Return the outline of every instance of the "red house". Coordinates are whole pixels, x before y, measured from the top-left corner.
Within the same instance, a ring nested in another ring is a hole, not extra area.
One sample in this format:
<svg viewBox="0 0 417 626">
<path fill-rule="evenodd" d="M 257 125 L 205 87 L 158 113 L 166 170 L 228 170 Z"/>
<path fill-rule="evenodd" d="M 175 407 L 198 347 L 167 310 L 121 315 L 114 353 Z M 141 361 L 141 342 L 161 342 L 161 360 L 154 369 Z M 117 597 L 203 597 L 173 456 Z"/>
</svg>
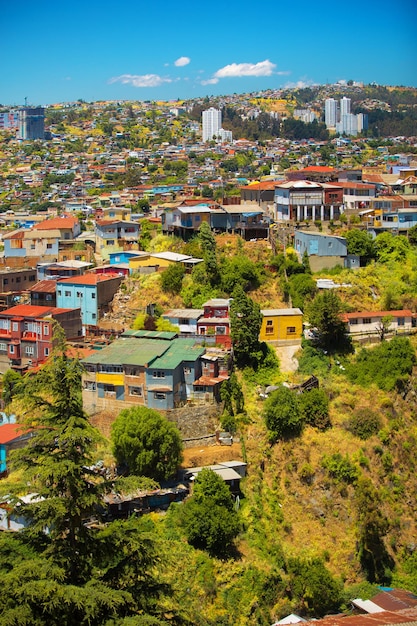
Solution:
<svg viewBox="0 0 417 626">
<path fill-rule="evenodd" d="M 68 339 L 73 339 L 82 335 L 82 329 L 80 309 L 66 309 L 54 307 L 26 305 L 18 305 L 0 312 L 0 372 L 3 373 L 10 368 L 22 371 L 45 362 L 52 352 L 53 344 L 53 328 L 54 322 L 58 322 L 62 327 Z"/>
<path fill-rule="evenodd" d="M 230 326 L 229 311 L 230 303 L 229 299 L 212 299 L 203 304 L 203 308 L 204 312 L 202 317 L 197 322 L 197 334 L 215 338 L 215 343 L 222 345 L 227 348 L 231 348 Z"/>
</svg>

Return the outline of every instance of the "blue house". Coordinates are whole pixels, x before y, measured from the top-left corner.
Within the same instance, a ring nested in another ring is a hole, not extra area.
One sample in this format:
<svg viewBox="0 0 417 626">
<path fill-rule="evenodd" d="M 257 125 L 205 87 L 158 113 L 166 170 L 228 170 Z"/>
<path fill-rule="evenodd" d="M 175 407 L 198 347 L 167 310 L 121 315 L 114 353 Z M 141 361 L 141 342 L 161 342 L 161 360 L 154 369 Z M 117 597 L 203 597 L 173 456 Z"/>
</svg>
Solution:
<svg viewBox="0 0 417 626">
<path fill-rule="evenodd" d="M 299 230 L 295 230 L 294 241 L 294 247 L 301 260 L 305 252 L 307 253 L 312 271 L 318 271 L 325 268 L 329 269 L 337 265 L 346 266 L 350 264 L 351 267 L 359 266 L 359 258 L 355 257 L 348 260 L 347 247 L 347 243 L 344 237 L 325 234 L 319 232 Z"/>
<path fill-rule="evenodd" d="M 118 290 L 124 277 L 117 274 L 99 274 L 91 273 L 84 275 L 61 279 L 57 281 L 56 299 L 58 308 L 77 308 L 81 309 L 81 318 L 84 331 L 90 326 L 97 326 L 98 320 L 106 311 L 115 294 Z"/>
<path fill-rule="evenodd" d="M 165 352 L 153 360 L 148 366 L 145 373 L 148 403 L 148 407 L 158 410 L 168 410 L 180 405 L 193 397 L 193 382 L 201 376 L 201 357 L 205 352 L 205 348 L 195 345 L 194 340 L 178 339 L 173 341 Z"/>
<path fill-rule="evenodd" d="M 167 410 L 179 406 L 193 397 L 195 381 L 201 377 L 202 369 L 201 358 L 205 351 L 204 347 L 195 345 L 194 340 L 177 338 L 176 333 L 166 333 L 154 331 L 129 331 L 108 346 L 82 360 L 86 370 L 83 376 L 83 402 L 86 412 L 92 413 L 105 409 L 119 410 L 132 406 L 144 406 L 161 410 Z"/>
</svg>

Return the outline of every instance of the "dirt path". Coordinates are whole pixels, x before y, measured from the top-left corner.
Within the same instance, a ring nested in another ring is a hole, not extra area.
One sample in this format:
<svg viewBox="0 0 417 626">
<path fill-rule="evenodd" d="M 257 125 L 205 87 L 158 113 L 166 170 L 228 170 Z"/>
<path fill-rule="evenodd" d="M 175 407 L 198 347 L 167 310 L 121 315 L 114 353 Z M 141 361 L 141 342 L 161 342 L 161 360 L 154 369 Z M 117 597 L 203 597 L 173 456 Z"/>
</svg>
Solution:
<svg viewBox="0 0 417 626">
<path fill-rule="evenodd" d="M 299 351 L 300 347 L 299 345 L 293 345 L 289 346 L 282 346 L 276 347 L 276 353 L 279 359 L 280 363 L 280 368 L 283 373 L 290 372 L 295 372 L 298 368 L 298 362 L 294 355 Z"/>
</svg>

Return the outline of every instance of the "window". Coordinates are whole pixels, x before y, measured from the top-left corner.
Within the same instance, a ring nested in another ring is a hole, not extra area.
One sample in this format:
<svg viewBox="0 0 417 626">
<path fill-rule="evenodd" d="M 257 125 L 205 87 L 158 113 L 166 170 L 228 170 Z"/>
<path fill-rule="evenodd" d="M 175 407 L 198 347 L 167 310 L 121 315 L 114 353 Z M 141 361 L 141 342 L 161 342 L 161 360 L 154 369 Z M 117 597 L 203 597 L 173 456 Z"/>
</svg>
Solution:
<svg viewBox="0 0 417 626">
<path fill-rule="evenodd" d="M 91 298 L 94 299 L 96 298 L 96 293 L 94 292 L 92 293 L 91 294 Z"/>
<path fill-rule="evenodd" d="M 350 325 L 354 325 L 358 324 L 358 319 L 351 319 L 350 321 Z"/>
<path fill-rule="evenodd" d="M 61 296 L 62 295 L 62 291 L 60 290 L 58 290 L 57 293 L 58 296 Z"/>
<path fill-rule="evenodd" d="M 109 373 L 122 373 L 123 371 L 123 366 L 121 365 L 115 365 L 109 364 L 111 365 L 104 364 L 100 364 L 98 368 L 100 372 Z"/>
<path fill-rule="evenodd" d="M 114 396 L 116 395 L 116 391 L 114 385 L 110 385 L 106 384 L 105 386 L 104 384 L 104 392 L 105 396 Z"/>
<path fill-rule="evenodd" d="M 363 318 L 362 323 L 365 324 L 371 324 L 371 318 Z"/>
<path fill-rule="evenodd" d="M 79 291 L 76 292 L 76 296 L 77 298 L 81 298 L 83 297 L 83 293 Z"/>
<path fill-rule="evenodd" d="M 9 347 L 9 352 L 10 354 L 14 354 L 15 350 L 14 348 L 16 347 L 12 344 L 10 344 Z"/>
<path fill-rule="evenodd" d="M 44 335 L 49 335 L 49 326 L 48 324 L 44 324 L 43 331 Z"/>
<path fill-rule="evenodd" d="M 226 333 L 226 327 L 224 326 L 216 326 L 216 334 L 223 335 Z"/>
<path fill-rule="evenodd" d="M 206 333 L 206 327 L 200 327 L 199 332 L 200 330 L 200 335 L 205 335 Z"/>
<path fill-rule="evenodd" d="M 65 291 L 65 297 L 69 297 L 71 296 L 71 292 L 69 291 Z"/>
<path fill-rule="evenodd" d="M 155 370 L 157 371 L 153 371 L 153 375 L 152 373 L 153 378 L 165 378 L 165 371 Z"/>
<path fill-rule="evenodd" d="M 85 380 L 83 384 L 83 388 L 88 391 L 95 391 L 96 389 L 96 385 L 95 381 Z"/>
<path fill-rule="evenodd" d="M 34 351 L 34 346 L 26 346 L 25 349 L 25 353 L 27 356 L 31 356 L 34 355 L 35 349 Z"/>
<path fill-rule="evenodd" d="M 46 357 L 50 355 L 50 350 L 49 348 L 45 348 L 44 351 L 44 356 Z"/>
<path fill-rule="evenodd" d="M 12 330 L 14 331 L 18 331 L 19 327 L 18 323 L 17 322 L 13 322 L 12 325 Z"/>
<path fill-rule="evenodd" d="M 20 283 L 21 282 L 21 278 L 19 275 L 16 279 L 16 283 Z"/>
<path fill-rule="evenodd" d="M 0 342 L 0 352 L 6 352 L 7 350 L 7 344 L 2 342 Z"/>
<path fill-rule="evenodd" d="M 154 392 L 154 399 L 161 400 L 165 400 L 166 398 L 166 394 L 161 392 Z"/>
<path fill-rule="evenodd" d="M 6 277 L 4 280 L 4 285 L 8 285 L 8 280 Z"/>
<path fill-rule="evenodd" d="M 287 326 L 286 332 L 287 330 L 287 334 L 295 334 L 296 330 L 297 329 L 293 326 L 289 326 L 288 328 Z"/>
<path fill-rule="evenodd" d="M 46 248 L 48 249 L 52 249 L 52 247 L 53 247 L 51 243 L 47 243 Z"/>
<path fill-rule="evenodd" d="M 143 397 L 143 388 L 140 386 L 133 386 L 129 387 L 129 396 Z"/>
<path fill-rule="evenodd" d="M 397 321 L 398 326 L 404 326 L 405 324 L 405 318 L 403 317 L 399 317 L 398 316 Z"/>
<path fill-rule="evenodd" d="M 97 316 L 96 315 L 95 313 L 92 313 L 92 319 L 95 320 Z"/>
<path fill-rule="evenodd" d="M 36 247 L 35 244 L 32 243 L 30 246 L 31 251 L 32 250 L 35 250 Z"/>
<path fill-rule="evenodd" d="M 184 374 L 187 375 L 191 374 L 192 370 L 191 371 L 191 367 L 184 367 Z"/>
</svg>

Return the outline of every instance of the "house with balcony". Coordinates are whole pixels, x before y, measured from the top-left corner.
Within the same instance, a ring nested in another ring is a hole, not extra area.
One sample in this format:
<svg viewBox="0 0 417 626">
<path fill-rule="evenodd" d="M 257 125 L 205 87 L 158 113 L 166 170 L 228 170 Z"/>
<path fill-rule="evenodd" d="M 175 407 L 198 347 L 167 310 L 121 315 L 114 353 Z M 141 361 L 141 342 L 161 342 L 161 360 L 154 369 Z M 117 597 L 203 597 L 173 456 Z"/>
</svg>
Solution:
<svg viewBox="0 0 417 626">
<path fill-rule="evenodd" d="M 56 287 L 56 298 L 58 307 L 69 308 L 79 308 L 81 311 L 81 319 L 84 332 L 88 332 L 89 327 L 96 327 L 100 319 L 109 308 L 109 306 L 123 279 L 119 274 L 100 274 L 90 273 L 84 275 L 61 279 L 57 280 Z"/>
<path fill-rule="evenodd" d="M 229 299 L 218 298 L 207 301 L 203 305 L 203 316 L 198 319 L 197 324 L 197 329 L 198 335 L 210 338 L 214 338 L 215 343 L 223 346 L 226 348 L 231 348 L 230 325 L 230 319 L 229 315 L 230 303 Z"/>
<path fill-rule="evenodd" d="M 128 250 L 137 245 L 140 231 L 140 227 L 138 223 L 129 221 L 117 220 L 98 220 L 95 225 L 96 247 L 96 251 L 102 256 L 107 257 L 110 252 L 114 252 L 118 250 Z"/>
<path fill-rule="evenodd" d="M 198 232 L 200 227 L 203 222 L 210 224 L 210 217 L 213 209 L 208 204 L 203 203 L 195 205 L 187 206 L 181 205 L 174 208 L 166 209 L 162 215 L 162 229 L 165 234 L 173 234 L 186 240 Z"/>
<path fill-rule="evenodd" d="M 87 269 L 91 267 L 92 263 L 79 260 L 66 260 L 62 261 L 49 263 L 38 263 L 36 268 L 38 280 L 55 280 L 68 277 L 83 275 Z"/>
<path fill-rule="evenodd" d="M 21 304 L 0 312 L 0 372 L 3 373 L 10 368 L 25 372 L 29 368 L 45 362 L 52 352 L 54 323 L 58 322 L 63 329 L 67 339 L 75 339 L 81 336 L 82 332 L 80 309 L 29 305 Z"/>
<path fill-rule="evenodd" d="M 265 309 L 261 310 L 262 318 L 262 322 L 259 337 L 259 341 L 271 342 L 275 342 L 279 345 L 284 345 L 289 344 L 300 343 L 303 335 L 303 312 L 298 308 L 288 308 L 284 309 Z"/>
<path fill-rule="evenodd" d="M 275 185 L 274 208 L 274 216 L 277 221 L 281 221 L 294 223 L 306 221 L 322 221 L 338 220 L 344 211 L 343 198 L 343 190 L 342 186 L 331 185 L 328 183 L 320 183 L 307 180 L 298 180 L 296 181 L 289 181 Z"/>
<path fill-rule="evenodd" d="M 175 333 L 161 333 L 149 331 L 135 331 L 124 335 L 101 350 L 82 360 L 86 370 L 83 376 L 83 402 L 85 410 L 91 414 L 105 409 L 120 410 L 127 407 L 140 405 L 164 411 L 180 406 L 193 398 L 194 391 L 193 382 L 201 376 L 201 358 L 205 351 L 204 347 L 195 345 L 194 339 L 178 339 Z"/>
<path fill-rule="evenodd" d="M 345 212 L 348 218 L 351 215 L 357 215 L 361 212 L 370 208 L 372 202 L 376 196 L 376 187 L 374 184 L 350 181 L 345 181 L 343 182 L 339 182 L 329 183 L 329 184 L 338 188 L 342 187 L 343 191 L 343 203 Z"/>
<path fill-rule="evenodd" d="M 371 202 L 371 206 L 369 210 L 365 211 L 362 216 L 362 221 L 366 224 L 369 231 L 375 235 L 381 232 L 386 231 L 396 234 L 406 234 L 411 227 L 417 225 L 417 197 L 414 195 L 409 196 L 397 194 L 396 195 L 380 196 Z"/>
</svg>

